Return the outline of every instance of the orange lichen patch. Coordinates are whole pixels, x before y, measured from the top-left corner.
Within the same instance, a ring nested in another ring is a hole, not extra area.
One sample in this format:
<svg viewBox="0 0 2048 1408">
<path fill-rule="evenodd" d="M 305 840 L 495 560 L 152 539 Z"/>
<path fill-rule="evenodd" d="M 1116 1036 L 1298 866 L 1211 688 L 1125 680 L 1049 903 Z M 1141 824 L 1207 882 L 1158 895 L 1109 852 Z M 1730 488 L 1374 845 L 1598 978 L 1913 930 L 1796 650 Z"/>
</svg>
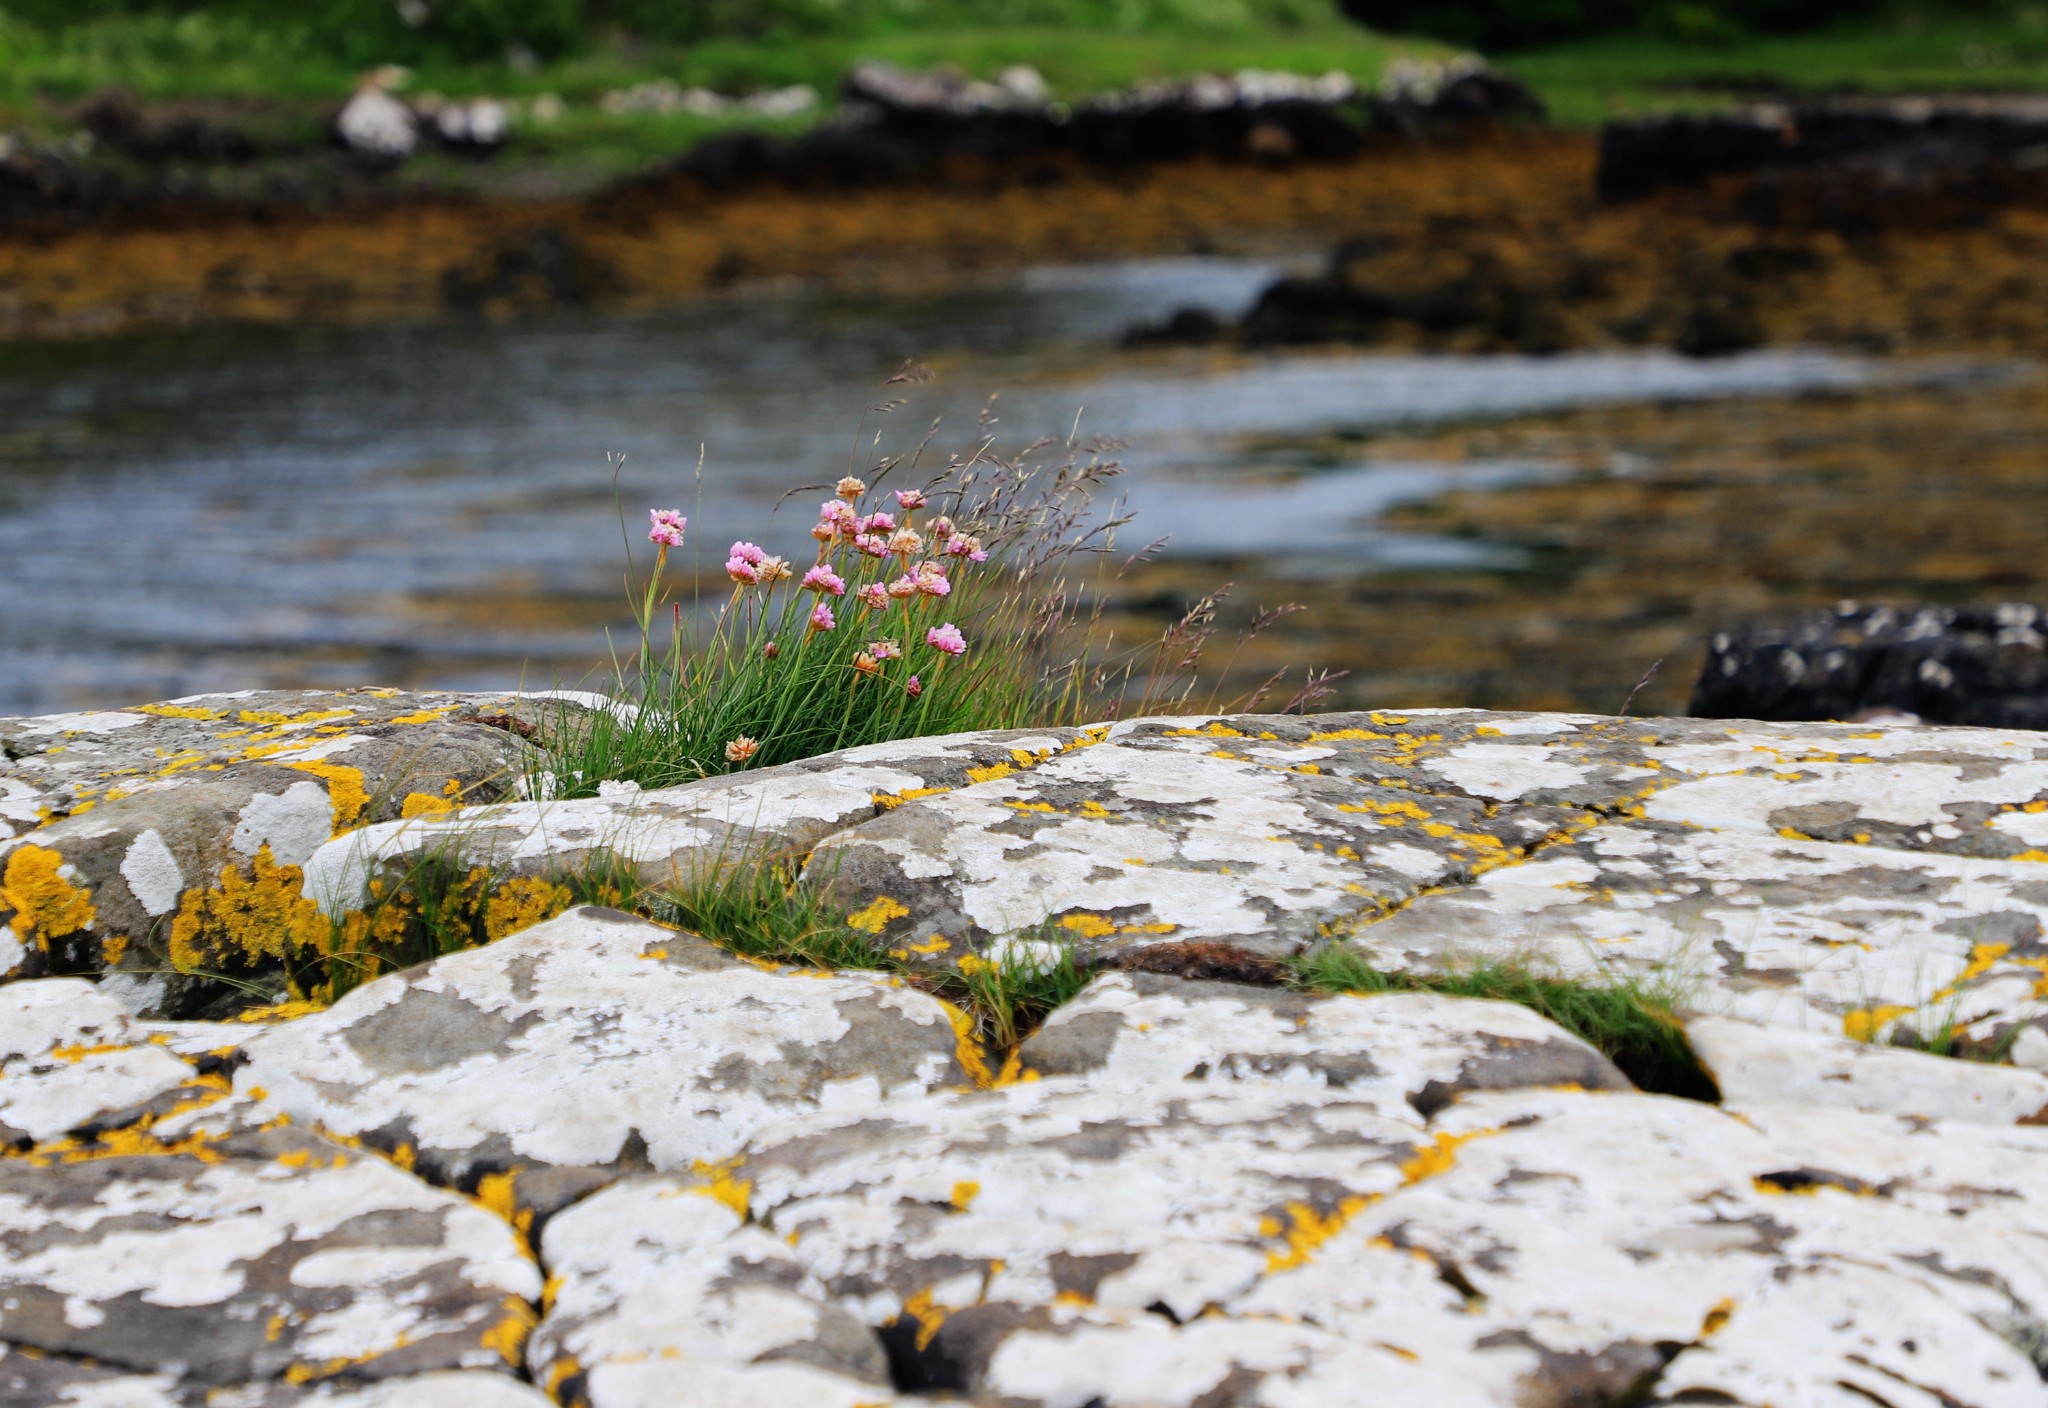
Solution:
<svg viewBox="0 0 2048 1408">
<path fill-rule="evenodd" d="M 240 966 L 262 959 L 282 960 L 325 950 L 331 943 L 334 930 L 315 904 L 302 894 L 303 872 L 299 867 L 277 864 L 267 845 L 260 848 L 247 871 L 231 865 L 222 875 L 218 889 L 187 891 L 170 928 L 169 960 L 181 973 L 226 964 Z"/>
<path fill-rule="evenodd" d="M 1270 1217 L 1261 1220 L 1261 1236 L 1280 1239 L 1284 1246 L 1269 1251 L 1266 1268 L 1268 1273 L 1285 1271 L 1305 1265 L 1320 1247 L 1341 1231 L 1351 1218 L 1378 1200 L 1364 1195 L 1354 1195 L 1342 1199 L 1331 1213 L 1323 1214 L 1307 1203 L 1295 1202 L 1285 1205 L 1286 1220 Z"/>
<path fill-rule="evenodd" d="M 379 1358 L 407 1347 L 412 1342 L 408 1333 L 400 1332 L 390 1344 L 355 1356 L 333 1358 L 314 1364 L 300 1362 L 289 1365 L 282 1376 L 287 1383 L 299 1385 L 338 1377 L 351 1369 L 370 1363 Z"/>
<path fill-rule="evenodd" d="M 1193 737 L 1246 738 L 1246 734 L 1219 721 L 1213 721 L 1201 727 L 1171 729 L 1166 732 L 1167 737 Z"/>
<path fill-rule="evenodd" d="M 703 1186 L 689 1190 L 718 1202 L 732 1210 L 743 1221 L 749 1216 L 752 1182 L 735 1177 L 741 1161 L 739 1157 L 716 1163 L 698 1162 L 693 1165 L 693 1171 L 707 1182 Z"/>
<path fill-rule="evenodd" d="M 1447 1171 L 1455 1164 L 1457 1150 L 1464 1144 L 1497 1134 L 1498 1129 L 1483 1129 L 1460 1134 L 1447 1132 L 1438 1135 L 1432 1144 L 1417 1147 L 1415 1154 L 1401 1165 L 1405 1184 L 1413 1184 Z"/>
<path fill-rule="evenodd" d="M 981 784 L 999 780 L 1011 776 L 1016 770 L 1010 763 L 999 762 L 988 766 L 967 769 L 966 777 L 971 784 Z"/>
<path fill-rule="evenodd" d="M 900 793 L 877 792 L 871 795 L 871 799 L 875 805 L 885 810 L 892 810 L 910 801 L 929 796 L 944 794 L 952 791 L 950 787 L 939 786 L 935 787 L 906 789 Z"/>
<path fill-rule="evenodd" d="M 1853 1010 L 1843 1014 L 1843 1033 L 1855 1041 L 1872 1042 L 1880 1032 L 1899 1019 L 1911 1015 L 1914 1009 L 1906 1006 L 1892 1005 L 1879 1005 L 1871 1008 Z"/>
<path fill-rule="evenodd" d="M 242 1023 L 276 1022 L 289 1021 L 325 1010 L 322 1004 L 306 1000 L 295 1000 L 237 1012 L 231 1020 Z"/>
<path fill-rule="evenodd" d="M 951 1003 L 941 1000 L 955 1033 L 956 1047 L 956 1058 L 977 1088 L 988 1089 L 998 1084 L 998 1077 L 990 1068 L 973 1019 L 967 1012 Z"/>
<path fill-rule="evenodd" d="M 957 1181 L 952 1188 L 949 1200 L 951 1207 L 956 1211 L 967 1211 L 981 1190 L 981 1185 L 975 1181 Z"/>
<path fill-rule="evenodd" d="M 337 836 L 354 829 L 360 822 L 369 800 L 361 770 L 316 760 L 288 762 L 285 766 L 316 776 L 327 782 L 330 802 L 333 813 L 333 830 Z"/>
<path fill-rule="evenodd" d="M 1101 915 L 1085 911 L 1064 916 L 1059 921 L 1061 927 L 1089 939 L 1098 939 L 1114 934 L 1117 930 L 1117 924 Z"/>
<path fill-rule="evenodd" d="M 848 915 L 846 921 L 849 927 L 861 932 L 877 936 L 891 922 L 909 915 L 910 909 L 892 897 L 878 896 L 866 906 Z"/>
<path fill-rule="evenodd" d="M 1013 800 L 1002 803 L 1006 807 L 1021 812 L 1051 814 L 1057 810 L 1052 804 L 1044 802 L 1032 802 Z"/>
<path fill-rule="evenodd" d="M 23 844 L 9 854 L 4 871 L 0 871 L 0 904 L 14 911 L 9 922 L 19 939 L 47 952 L 49 940 L 62 938 L 91 927 L 97 915 L 89 894 L 63 877 L 64 861 L 59 852 L 34 844 Z"/>
<path fill-rule="evenodd" d="M 486 1175 L 480 1179 L 473 1201 L 511 1225 L 520 1238 L 523 1247 L 527 1245 L 534 1218 L 533 1210 L 519 1208 L 516 1196 L 516 1179 L 519 1170 L 515 1169 L 506 1172 Z"/>
<path fill-rule="evenodd" d="M 564 1356 L 551 1364 L 543 1385 L 544 1389 L 550 1397 L 560 1400 L 560 1390 L 567 1381 L 582 1372 L 582 1365 L 572 1356 Z"/>
<path fill-rule="evenodd" d="M 485 934 L 493 942 L 557 916 L 570 907 L 574 897 L 568 887 L 537 878 L 515 878 L 497 886 L 483 905 Z"/>
<path fill-rule="evenodd" d="M 236 719 L 244 723 L 271 726 L 295 724 L 312 724 L 337 719 L 354 717 L 354 711 L 346 707 L 324 710 L 315 710 L 294 714 L 276 711 L 242 710 L 237 712 Z"/>
<path fill-rule="evenodd" d="M 914 1339 L 916 1350 L 926 1350 L 944 1323 L 946 1311 L 934 1303 L 932 1291 L 928 1288 L 920 1291 L 907 1298 L 895 1323 L 900 1323 L 907 1318 L 915 1321 L 919 1327 Z"/>
<path fill-rule="evenodd" d="M 66 1138 L 35 1146 L 18 1157 L 34 1167 L 94 1162 L 113 1158 L 187 1156 L 206 1163 L 220 1163 L 227 1157 L 214 1147 L 214 1136 L 196 1134 L 173 1140 L 159 1139 L 140 1126 L 104 1131 L 93 1140 Z"/>
<path fill-rule="evenodd" d="M 441 708 L 429 709 L 390 718 L 388 722 L 395 725 L 417 725 L 438 722 L 453 710 L 454 706 L 446 706 Z"/>
<path fill-rule="evenodd" d="M 507 1296 L 504 1302 L 505 1315 L 481 1336 L 480 1343 L 484 1348 L 498 1351 L 508 1365 L 518 1366 L 528 1336 L 538 1321 L 537 1313 L 527 1302 L 515 1296 Z"/>
<path fill-rule="evenodd" d="M 405 798 L 401 806 L 401 818 L 408 819 L 449 815 L 458 810 L 457 806 L 445 796 L 416 792 L 411 792 Z"/>
<path fill-rule="evenodd" d="M 139 706 L 133 711 L 159 717 L 174 718 L 201 721 L 215 721 L 225 717 L 224 712 L 197 706 L 158 703 Z"/>
<path fill-rule="evenodd" d="M 1395 826 L 1405 825 L 1407 820 L 1411 819 L 1426 823 L 1433 823 L 1432 815 L 1418 804 L 1405 800 L 1389 802 L 1370 801 L 1359 803 L 1338 804 L 1337 810 L 1346 813 L 1372 815 L 1381 817 L 1383 824 Z"/>
</svg>

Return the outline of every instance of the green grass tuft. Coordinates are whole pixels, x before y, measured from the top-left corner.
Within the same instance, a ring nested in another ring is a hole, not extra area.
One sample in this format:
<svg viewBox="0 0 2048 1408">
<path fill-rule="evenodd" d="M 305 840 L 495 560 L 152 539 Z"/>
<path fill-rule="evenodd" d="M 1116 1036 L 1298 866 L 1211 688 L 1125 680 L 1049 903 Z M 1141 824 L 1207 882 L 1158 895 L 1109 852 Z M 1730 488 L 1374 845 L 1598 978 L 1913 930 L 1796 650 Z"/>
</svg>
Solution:
<svg viewBox="0 0 2048 1408">
<path fill-rule="evenodd" d="M 1673 1016 L 1673 996 L 1651 985 L 1634 981 L 1602 985 L 1575 982 L 1516 963 L 1478 963 L 1443 974 L 1392 973 L 1376 968 L 1354 949 L 1331 946 L 1294 961 L 1297 984 L 1308 990 L 1331 992 L 1418 992 L 1510 1002 L 1537 1012 L 1605 1054 L 1640 1090 L 1716 1103 L 1720 1094 Z"/>
</svg>

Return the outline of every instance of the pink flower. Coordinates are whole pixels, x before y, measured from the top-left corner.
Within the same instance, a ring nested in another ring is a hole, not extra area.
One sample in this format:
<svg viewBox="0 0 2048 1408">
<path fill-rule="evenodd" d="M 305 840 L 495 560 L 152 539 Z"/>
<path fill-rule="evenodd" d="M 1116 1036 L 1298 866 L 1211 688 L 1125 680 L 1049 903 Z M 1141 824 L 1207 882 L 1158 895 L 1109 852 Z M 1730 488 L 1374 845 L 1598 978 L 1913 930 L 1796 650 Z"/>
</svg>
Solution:
<svg viewBox="0 0 2048 1408">
<path fill-rule="evenodd" d="M 744 763 L 758 751 L 759 745 L 754 738 L 742 736 L 729 741 L 724 748 L 724 755 L 730 763 Z"/>
<path fill-rule="evenodd" d="M 863 480 L 852 476 L 847 476 L 840 479 L 836 486 L 836 491 L 841 499 L 849 501 L 855 500 L 865 493 L 868 486 Z"/>
<path fill-rule="evenodd" d="M 726 574 L 736 583 L 743 585 L 754 585 L 759 583 L 761 574 L 757 567 L 743 558 L 735 556 L 728 559 L 725 565 Z"/>
<path fill-rule="evenodd" d="M 917 591 L 922 595 L 934 598 L 946 597 L 951 591 L 950 581 L 941 573 L 921 573 L 915 578 Z"/>
<path fill-rule="evenodd" d="M 870 653 L 864 651 L 856 654 L 852 663 L 856 672 L 869 675 L 879 674 L 880 665 Z"/>
<path fill-rule="evenodd" d="M 763 651 L 764 658 L 772 660 L 778 658 L 780 651 L 778 642 L 771 640 L 765 644 Z"/>
<path fill-rule="evenodd" d="M 822 520 L 809 531 L 813 537 L 822 543 L 830 543 L 836 541 L 838 534 L 836 522 Z"/>
<path fill-rule="evenodd" d="M 682 547 L 687 519 L 678 510 L 650 510 L 650 521 L 649 540 L 663 547 Z"/>
<path fill-rule="evenodd" d="M 829 606 L 822 599 L 813 610 L 810 616 L 810 629 L 815 632 L 824 632 L 834 630 L 837 623 Z"/>
<path fill-rule="evenodd" d="M 926 643 L 941 652 L 958 657 L 967 650 L 967 641 L 957 627 L 950 622 L 927 630 Z"/>
<path fill-rule="evenodd" d="M 901 658 L 901 649 L 893 639 L 871 641 L 866 648 L 866 653 L 878 661 L 886 661 Z"/>
<path fill-rule="evenodd" d="M 727 556 L 736 557 L 746 562 L 751 562 L 757 567 L 768 560 L 768 554 L 762 551 L 751 543 L 734 543 Z"/>
<path fill-rule="evenodd" d="M 898 599 L 906 599 L 917 594 L 918 588 L 917 578 L 905 574 L 890 582 L 886 589 L 888 596 Z"/>
<path fill-rule="evenodd" d="M 914 698 L 922 694 L 922 686 L 918 677 L 914 674 L 907 682 L 905 688 L 908 695 Z"/>
<path fill-rule="evenodd" d="M 837 597 L 845 595 L 846 583 L 831 567 L 822 564 L 813 567 L 805 573 L 799 585 L 802 589 Z"/>
<path fill-rule="evenodd" d="M 876 610 L 884 609 L 888 604 L 888 590 L 882 583 L 870 583 L 859 588 L 856 593 L 856 597 L 863 605 Z"/>
<path fill-rule="evenodd" d="M 888 547 L 891 552 L 907 557 L 920 551 L 923 546 L 922 536 L 912 529 L 904 528 L 896 531 L 888 540 Z"/>
<path fill-rule="evenodd" d="M 879 510 L 858 520 L 859 531 L 865 533 L 886 534 L 895 530 L 897 525 L 893 515 Z"/>
<path fill-rule="evenodd" d="M 957 529 L 949 517 L 940 516 L 932 520 L 928 527 L 933 536 L 942 542 L 953 535 Z"/>
<path fill-rule="evenodd" d="M 927 502 L 926 496 L 922 491 L 914 490 L 898 490 L 893 494 L 900 508 L 906 511 L 913 511 L 924 506 Z"/>
<path fill-rule="evenodd" d="M 863 533 L 855 538 L 854 545 L 862 553 L 868 556 L 877 558 L 886 557 L 889 552 L 888 542 L 879 536 L 869 533 Z"/>
</svg>

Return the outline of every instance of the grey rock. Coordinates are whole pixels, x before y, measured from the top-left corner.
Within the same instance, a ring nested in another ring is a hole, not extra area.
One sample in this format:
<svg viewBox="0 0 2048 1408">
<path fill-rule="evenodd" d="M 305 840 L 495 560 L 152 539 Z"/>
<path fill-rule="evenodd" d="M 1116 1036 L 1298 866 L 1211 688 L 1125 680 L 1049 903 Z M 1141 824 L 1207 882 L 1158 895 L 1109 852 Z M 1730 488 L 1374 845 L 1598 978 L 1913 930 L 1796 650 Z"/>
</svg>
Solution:
<svg viewBox="0 0 2048 1408">
<path fill-rule="evenodd" d="M 183 1088 L 198 1075 L 194 1068 L 168 1051 L 147 1043 L 145 1034 L 121 1006 L 98 993 L 91 984 L 74 978 L 0 985 L 0 1145 L 40 1143 L 71 1133 L 98 1117 Z"/>
</svg>

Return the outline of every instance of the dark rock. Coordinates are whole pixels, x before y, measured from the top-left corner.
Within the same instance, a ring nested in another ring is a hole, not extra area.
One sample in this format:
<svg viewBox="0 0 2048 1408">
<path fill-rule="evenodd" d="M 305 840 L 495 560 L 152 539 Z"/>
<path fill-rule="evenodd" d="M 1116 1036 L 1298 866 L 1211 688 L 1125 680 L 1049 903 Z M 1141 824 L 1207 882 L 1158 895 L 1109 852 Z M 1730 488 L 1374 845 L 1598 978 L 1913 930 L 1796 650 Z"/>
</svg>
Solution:
<svg viewBox="0 0 2048 1408">
<path fill-rule="evenodd" d="M 1848 720 L 1903 712 L 1929 723 L 2032 729 L 2048 728 L 2048 621 L 2039 607 L 2014 602 L 1982 606 L 1897 608 L 1846 603 L 1784 623 L 1759 623 L 1714 637 L 1690 706 L 1694 716 L 1775 720 Z"/>
</svg>

